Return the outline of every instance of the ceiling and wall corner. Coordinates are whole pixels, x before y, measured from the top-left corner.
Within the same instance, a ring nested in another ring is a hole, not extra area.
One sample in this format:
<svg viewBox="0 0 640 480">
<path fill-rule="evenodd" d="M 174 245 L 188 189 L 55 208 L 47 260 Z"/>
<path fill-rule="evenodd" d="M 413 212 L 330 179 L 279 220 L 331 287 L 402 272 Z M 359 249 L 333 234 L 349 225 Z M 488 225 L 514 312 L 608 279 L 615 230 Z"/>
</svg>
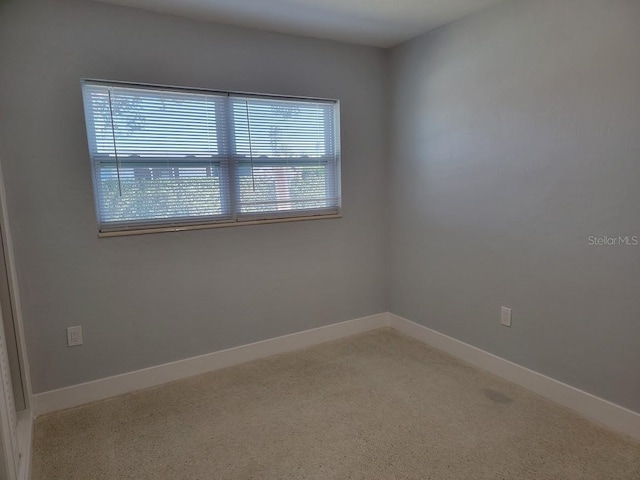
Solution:
<svg viewBox="0 0 640 480">
<path fill-rule="evenodd" d="M 103 2 L 214 22 L 291 34 L 334 40 L 351 43 L 386 48 L 390 47 L 505 0 L 268 0 L 95 0 Z"/>
</svg>

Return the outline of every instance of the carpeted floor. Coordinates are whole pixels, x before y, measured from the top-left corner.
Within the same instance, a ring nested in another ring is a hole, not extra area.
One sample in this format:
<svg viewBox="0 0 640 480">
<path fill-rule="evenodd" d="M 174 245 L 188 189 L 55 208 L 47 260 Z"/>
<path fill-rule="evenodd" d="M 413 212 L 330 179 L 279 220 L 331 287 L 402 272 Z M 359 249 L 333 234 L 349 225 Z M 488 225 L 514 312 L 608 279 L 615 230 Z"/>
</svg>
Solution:
<svg viewBox="0 0 640 480">
<path fill-rule="evenodd" d="M 640 445 L 592 424 L 569 411 L 516 386 L 471 367 L 387 328 L 288 354 L 286 354 L 39 418 L 36 423 L 33 480 L 200 479 L 368 479 L 439 479 L 579 480 L 640 479 Z"/>
</svg>

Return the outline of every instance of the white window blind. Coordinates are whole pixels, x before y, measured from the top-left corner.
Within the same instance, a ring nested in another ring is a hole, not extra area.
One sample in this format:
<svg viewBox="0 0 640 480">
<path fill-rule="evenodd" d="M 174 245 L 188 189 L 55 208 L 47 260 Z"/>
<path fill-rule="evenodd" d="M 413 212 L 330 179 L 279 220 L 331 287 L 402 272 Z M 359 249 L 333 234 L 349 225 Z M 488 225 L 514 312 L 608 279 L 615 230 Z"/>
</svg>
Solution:
<svg viewBox="0 0 640 480">
<path fill-rule="evenodd" d="M 339 108 L 337 101 L 286 98 L 84 80 L 83 91 L 89 148 L 93 168 L 96 208 L 100 232 L 212 223 L 237 223 L 254 220 L 337 214 L 340 210 Z"/>
</svg>

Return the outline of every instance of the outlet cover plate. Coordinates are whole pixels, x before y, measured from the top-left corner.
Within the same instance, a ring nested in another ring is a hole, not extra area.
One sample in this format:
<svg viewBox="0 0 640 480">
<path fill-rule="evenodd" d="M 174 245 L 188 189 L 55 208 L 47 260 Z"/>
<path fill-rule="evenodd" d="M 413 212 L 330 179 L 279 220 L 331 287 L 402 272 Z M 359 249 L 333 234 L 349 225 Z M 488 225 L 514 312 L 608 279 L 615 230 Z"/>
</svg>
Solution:
<svg viewBox="0 0 640 480">
<path fill-rule="evenodd" d="M 76 326 L 72 327 L 67 327 L 67 343 L 69 347 L 74 346 L 82 345 L 83 343 L 82 326 Z"/>
</svg>

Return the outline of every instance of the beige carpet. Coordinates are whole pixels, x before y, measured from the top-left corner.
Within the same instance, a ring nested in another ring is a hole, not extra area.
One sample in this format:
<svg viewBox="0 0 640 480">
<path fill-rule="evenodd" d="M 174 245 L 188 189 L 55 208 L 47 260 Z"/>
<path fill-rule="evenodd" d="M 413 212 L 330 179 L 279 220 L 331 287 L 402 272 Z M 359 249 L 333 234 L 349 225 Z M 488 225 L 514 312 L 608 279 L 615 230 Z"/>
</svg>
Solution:
<svg viewBox="0 0 640 480">
<path fill-rule="evenodd" d="M 387 328 L 290 354 L 283 355 L 39 418 L 35 428 L 34 480 L 196 479 L 510 479 L 640 480 L 640 444 L 596 426 L 569 411 L 516 386 L 482 372 Z"/>
</svg>

